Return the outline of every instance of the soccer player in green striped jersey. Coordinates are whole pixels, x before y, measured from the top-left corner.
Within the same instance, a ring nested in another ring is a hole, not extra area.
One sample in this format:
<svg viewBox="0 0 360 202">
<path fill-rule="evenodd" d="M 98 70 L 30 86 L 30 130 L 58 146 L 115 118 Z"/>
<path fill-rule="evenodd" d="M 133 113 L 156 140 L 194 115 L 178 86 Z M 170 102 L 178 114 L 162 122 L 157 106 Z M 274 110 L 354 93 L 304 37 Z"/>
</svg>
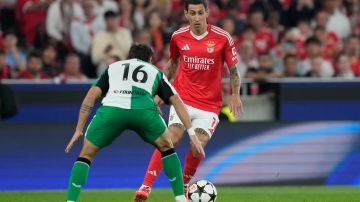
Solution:
<svg viewBox="0 0 360 202">
<path fill-rule="evenodd" d="M 120 61 L 113 63 L 109 67 L 94 83 L 88 92 L 81 106 L 78 121 L 75 132 L 65 149 L 66 154 L 70 151 L 74 144 L 83 134 L 83 129 L 96 100 L 103 95 L 102 106 L 98 108 L 94 117 L 86 130 L 83 147 L 78 158 L 75 162 L 72 169 L 67 192 L 67 202 L 73 202 L 77 201 L 81 190 L 87 179 L 90 166 L 92 161 L 97 153 L 103 148 L 111 144 L 124 130 L 129 129 L 135 131 L 144 141 L 155 145 L 162 155 L 162 161 L 165 172 L 169 180 L 175 196 L 175 201 L 180 202 L 186 202 L 183 189 L 184 185 L 182 177 L 181 165 L 170 138 L 171 134 L 167 129 L 165 123 L 157 110 L 157 106 L 153 99 L 156 94 L 168 104 L 172 104 L 188 131 L 191 141 L 202 155 L 206 155 L 192 127 L 190 119 L 186 108 L 176 92 L 161 71 L 150 63 L 153 52 L 149 46 L 136 44 L 131 47 L 128 60 Z"/>
</svg>

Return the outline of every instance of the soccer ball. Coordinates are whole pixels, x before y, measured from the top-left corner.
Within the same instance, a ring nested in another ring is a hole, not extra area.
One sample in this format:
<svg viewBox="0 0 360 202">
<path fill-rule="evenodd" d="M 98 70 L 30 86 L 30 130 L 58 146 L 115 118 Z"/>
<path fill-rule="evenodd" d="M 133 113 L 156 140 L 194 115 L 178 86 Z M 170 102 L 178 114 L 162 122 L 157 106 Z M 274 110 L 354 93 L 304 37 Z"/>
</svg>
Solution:
<svg viewBox="0 0 360 202">
<path fill-rule="evenodd" d="M 189 186 L 189 190 L 188 195 L 190 202 L 215 202 L 217 197 L 217 191 L 214 185 L 210 182 L 206 180 L 199 180 Z"/>
</svg>

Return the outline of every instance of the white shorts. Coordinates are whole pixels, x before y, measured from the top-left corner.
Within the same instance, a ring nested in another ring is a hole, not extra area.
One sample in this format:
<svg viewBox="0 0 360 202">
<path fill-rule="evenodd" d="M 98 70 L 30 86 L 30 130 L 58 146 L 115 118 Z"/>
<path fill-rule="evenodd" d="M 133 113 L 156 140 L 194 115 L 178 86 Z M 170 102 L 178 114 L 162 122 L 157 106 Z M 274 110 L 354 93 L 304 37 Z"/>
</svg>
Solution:
<svg viewBox="0 0 360 202">
<path fill-rule="evenodd" d="M 192 107 L 188 105 L 185 105 L 188 110 L 190 117 L 191 122 L 194 129 L 198 128 L 202 129 L 208 133 L 210 139 L 214 132 L 217 125 L 218 125 L 219 121 L 218 115 L 215 113 L 202 110 Z M 173 106 L 171 106 L 170 109 L 169 117 L 168 126 L 171 126 L 173 124 L 181 124 L 183 125 Z"/>
</svg>

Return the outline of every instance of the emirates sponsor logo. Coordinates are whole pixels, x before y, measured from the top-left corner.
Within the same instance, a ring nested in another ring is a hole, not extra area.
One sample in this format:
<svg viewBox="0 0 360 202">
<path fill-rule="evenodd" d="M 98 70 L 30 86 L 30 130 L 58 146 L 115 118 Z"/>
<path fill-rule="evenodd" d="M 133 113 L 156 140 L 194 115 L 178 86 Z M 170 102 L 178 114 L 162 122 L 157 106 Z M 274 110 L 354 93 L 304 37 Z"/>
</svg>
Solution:
<svg viewBox="0 0 360 202">
<path fill-rule="evenodd" d="M 215 63 L 214 59 L 206 58 L 198 57 L 194 56 L 196 57 L 189 57 L 185 55 L 183 56 L 184 62 L 190 63 L 205 64 L 210 65 Z"/>
<path fill-rule="evenodd" d="M 183 60 L 186 64 L 188 69 L 195 70 L 203 70 L 207 71 L 210 70 L 210 65 L 212 65 L 216 62 L 215 61 L 214 59 L 198 57 L 189 57 L 185 55 L 183 55 Z"/>
</svg>

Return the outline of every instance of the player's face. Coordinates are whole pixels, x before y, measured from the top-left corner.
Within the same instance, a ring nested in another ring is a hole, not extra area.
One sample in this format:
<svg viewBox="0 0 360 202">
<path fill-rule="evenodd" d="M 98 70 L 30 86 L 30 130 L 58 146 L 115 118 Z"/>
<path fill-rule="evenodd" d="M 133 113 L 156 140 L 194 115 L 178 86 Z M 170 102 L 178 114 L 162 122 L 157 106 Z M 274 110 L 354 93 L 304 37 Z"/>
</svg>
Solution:
<svg viewBox="0 0 360 202">
<path fill-rule="evenodd" d="M 205 31 L 206 33 L 207 25 L 207 20 L 206 20 L 209 14 L 208 13 L 203 4 L 189 4 L 187 12 L 185 9 L 185 16 L 189 22 L 191 27 L 192 31 L 197 34 L 203 34 Z"/>
</svg>

